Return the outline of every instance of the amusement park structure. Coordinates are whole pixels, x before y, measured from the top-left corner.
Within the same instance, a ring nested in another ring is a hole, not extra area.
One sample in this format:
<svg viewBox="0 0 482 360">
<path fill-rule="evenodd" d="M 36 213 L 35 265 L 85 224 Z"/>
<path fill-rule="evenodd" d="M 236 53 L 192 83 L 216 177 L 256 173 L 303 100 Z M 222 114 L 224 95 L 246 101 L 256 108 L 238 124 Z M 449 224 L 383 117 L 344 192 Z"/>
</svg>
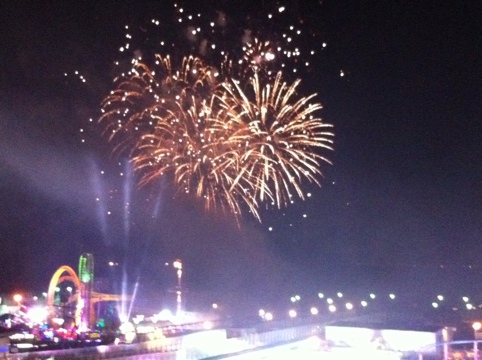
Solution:
<svg viewBox="0 0 482 360">
<path fill-rule="evenodd" d="M 93 290 L 94 278 L 94 259 L 92 254 L 85 253 L 81 255 L 79 262 L 78 275 L 70 266 L 64 265 L 58 268 L 51 279 L 47 295 L 47 303 L 50 313 L 50 321 L 54 318 L 56 313 L 55 298 L 56 291 L 59 284 L 65 281 L 69 281 L 73 283 L 75 287 L 75 291 L 72 295 L 68 302 L 76 304 L 75 308 L 74 323 L 75 326 L 82 329 L 92 329 L 95 325 L 95 317 L 94 304 L 103 301 L 127 301 L 131 298 L 120 295 L 98 293 Z"/>
</svg>

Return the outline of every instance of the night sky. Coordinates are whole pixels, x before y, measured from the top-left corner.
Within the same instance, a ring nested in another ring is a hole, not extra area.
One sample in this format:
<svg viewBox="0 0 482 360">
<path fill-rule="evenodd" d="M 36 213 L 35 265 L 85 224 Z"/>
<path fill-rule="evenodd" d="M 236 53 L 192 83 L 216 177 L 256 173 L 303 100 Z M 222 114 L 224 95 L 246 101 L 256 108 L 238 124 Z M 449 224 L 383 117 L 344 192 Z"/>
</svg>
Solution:
<svg viewBox="0 0 482 360">
<path fill-rule="evenodd" d="M 335 152 L 325 154 L 333 161 L 333 165 L 322 164 L 322 187 L 303 184 L 311 196 L 284 209 L 263 209 L 261 224 L 245 213 L 239 224 L 229 215 L 205 212 L 202 205 L 190 198 L 175 195 L 172 187 L 166 180 L 155 187 L 139 188 L 124 158 L 115 156 L 97 124 L 101 101 L 113 87 L 112 79 L 117 73 L 115 61 L 126 62 L 136 54 L 168 53 L 179 57 L 189 44 L 182 32 L 188 21 L 175 25 L 178 14 L 169 1 L 77 2 L 5 1 L 0 8 L 0 294 L 20 290 L 46 291 L 50 277 L 59 266 L 66 264 L 76 267 L 81 252 L 94 253 L 97 277 L 108 276 L 108 261 L 118 261 L 120 274 L 125 269 L 130 285 L 137 281 L 146 289 L 163 292 L 174 280 L 164 263 L 179 258 L 184 262 L 186 288 L 235 298 L 250 293 L 269 299 L 294 291 L 315 293 L 324 288 L 357 291 L 361 289 L 431 293 L 454 290 L 479 292 L 482 272 L 480 247 L 482 236 L 482 65 L 481 5 L 479 1 L 266 1 L 230 1 L 178 2 L 185 12 L 215 18 L 221 10 L 228 16 L 223 39 L 235 47 L 247 26 L 274 32 L 293 23 L 307 35 L 298 42 L 302 52 L 317 48 L 308 69 L 299 72 L 304 95 L 316 92 L 324 107 L 320 115 L 335 128 Z M 126 24 L 135 35 L 130 48 L 120 53 L 119 48 L 125 44 Z M 154 40 L 160 38 L 186 45 L 165 50 Z M 276 13 L 280 20 L 270 23 L 265 15 Z M 147 26 L 153 18 L 161 22 L 157 28 Z M 128 216 L 123 210 L 127 197 L 130 204 Z M 281 4 L 287 7 L 282 15 L 277 12 Z"/>
</svg>

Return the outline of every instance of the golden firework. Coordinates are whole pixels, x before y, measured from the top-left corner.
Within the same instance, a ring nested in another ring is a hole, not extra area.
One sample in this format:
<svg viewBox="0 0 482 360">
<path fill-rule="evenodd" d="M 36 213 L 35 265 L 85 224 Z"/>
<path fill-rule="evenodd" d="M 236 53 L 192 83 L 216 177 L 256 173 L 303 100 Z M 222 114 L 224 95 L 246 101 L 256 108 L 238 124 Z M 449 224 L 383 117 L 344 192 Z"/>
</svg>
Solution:
<svg viewBox="0 0 482 360">
<path fill-rule="evenodd" d="M 129 157 L 140 176 L 140 184 L 145 185 L 165 176 L 171 177 L 179 192 L 191 194 L 203 201 L 207 209 L 223 208 L 238 216 L 246 208 L 259 220 L 259 204 L 270 202 L 279 207 L 289 204 L 294 193 L 303 199 L 302 181 L 314 182 L 319 185 L 320 163 L 330 161 L 321 154 L 324 149 L 332 150 L 333 134 L 329 130 L 330 126 L 314 115 L 322 106 L 312 102 L 316 94 L 300 98 L 296 93 L 300 80 L 287 85 L 280 71 L 273 77 L 264 64 L 270 60 L 270 43 L 255 40 L 244 52 L 244 71 L 236 71 L 241 80 L 236 80 L 232 69 L 219 75 L 215 67 L 206 65 L 201 59 L 191 56 L 184 58 L 179 69 L 174 69 L 169 57 L 156 56 L 153 67 L 136 60 L 130 72 L 115 80 L 116 88 L 103 101 L 100 122 L 104 124 L 109 141 L 116 142 L 115 150 L 128 150 Z"/>
<path fill-rule="evenodd" d="M 248 42 L 243 48 L 244 52 L 243 61 L 246 65 L 245 74 L 250 70 L 252 74 L 257 73 L 262 70 L 269 72 L 268 64 L 275 59 L 275 52 L 270 42 L 268 41 L 260 41 L 259 39 L 255 38 L 252 42 Z"/>
<path fill-rule="evenodd" d="M 99 121 L 106 124 L 104 132 L 108 135 L 109 141 L 118 141 L 116 149 L 122 149 L 134 146 L 140 137 L 153 131 L 155 124 L 154 119 L 167 116 L 178 108 L 178 104 L 186 108 L 190 106 L 192 98 L 210 97 L 216 85 L 216 78 L 218 74 L 215 69 L 208 67 L 198 58 L 191 56 L 184 58 L 180 69 L 176 71 L 172 67 L 169 56 L 165 57 L 156 54 L 155 64 L 152 69 L 144 63 L 136 61 L 128 74 L 118 77 L 114 81 L 117 87 L 101 103 L 103 114 Z"/>
<path fill-rule="evenodd" d="M 152 132 L 141 137 L 133 150 L 131 159 L 135 169 L 141 173 L 141 185 L 150 183 L 165 175 L 171 175 L 179 191 L 189 194 L 193 194 L 197 197 L 203 199 L 206 209 L 226 208 L 235 214 L 241 214 L 242 210 L 241 204 L 245 203 L 256 218 L 259 218 L 256 201 L 253 196 L 255 187 L 248 176 L 238 180 L 237 162 L 237 155 L 225 142 L 226 129 L 219 119 L 223 114 L 213 114 L 213 102 L 198 102 L 193 97 L 191 106 L 186 110 L 182 108 L 181 104 L 177 103 L 177 109 L 170 110 L 168 115 L 154 119 L 156 123 Z"/>
<path fill-rule="evenodd" d="M 291 199 L 293 189 L 299 197 L 304 198 L 301 183 L 303 178 L 318 184 L 317 176 L 321 175 L 320 161 L 331 162 L 315 149 L 320 148 L 332 150 L 332 142 L 333 133 L 327 130 L 331 125 L 314 116 L 315 112 L 323 107 L 319 104 L 309 103 L 316 95 L 294 99 L 300 79 L 289 85 L 283 82 L 281 72 L 279 72 L 272 83 L 262 84 L 256 73 L 250 80 L 250 86 L 244 91 L 235 80 L 223 85 L 229 96 L 219 98 L 227 115 L 227 123 L 230 130 L 228 142 L 239 151 L 240 176 L 246 175 L 256 178 L 256 198 L 262 202 L 269 198 L 279 207 L 287 205 Z"/>
</svg>

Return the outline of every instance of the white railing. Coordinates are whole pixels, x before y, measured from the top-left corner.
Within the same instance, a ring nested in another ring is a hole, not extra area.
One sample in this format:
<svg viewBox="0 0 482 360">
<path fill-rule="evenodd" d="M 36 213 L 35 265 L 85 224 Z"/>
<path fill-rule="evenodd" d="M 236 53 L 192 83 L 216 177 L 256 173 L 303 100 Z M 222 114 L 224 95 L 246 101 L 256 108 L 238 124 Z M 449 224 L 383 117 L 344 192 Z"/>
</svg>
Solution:
<svg viewBox="0 0 482 360">
<path fill-rule="evenodd" d="M 318 332 L 320 328 L 314 325 L 305 325 L 291 328 L 267 331 L 258 333 L 247 331 L 238 337 L 228 337 L 225 329 L 202 331 L 176 337 L 166 338 L 133 344 L 99 346 L 76 349 L 56 350 L 31 353 L 6 354 L 0 355 L 0 360 L 14 360 L 31 359 L 33 354 L 39 359 L 64 360 L 71 359 L 92 360 L 130 358 L 134 360 L 137 355 L 156 354 L 156 359 L 181 359 L 186 360 L 211 358 L 231 354 L 265 346 L 271 346 L 303 339 L 309 337 Z"/>
<path fill-rule="evenodd" d="M 100 346 L 84 348 L 35 352 L 14 354 L 0 353 L 0 360 L 21 360 L 32 359 L 69 360 L 73 359 L 88 360 L 117 359 L 145 359 L 150 354 L 155 354 L 155 358 L 161 360 L 223 359 L 239 356 L 251 351 L 257 351 L 277 347 L 290 346 L 316 335 L 320 335 L 323 327 L 314 324 L 294 326 L 289 328 L 261 331 L 254 328 L 232 329 L 228 331 L 224 329 L 201 331 L 181 336 L 161 339 L 132 344 Z M 482 360 L 481 346 L 482 340 L 463 341 L 440 343 L 436 345 L 436 351 L 431 350 L 427 352 L 416 351 L 403 355 L 415 360 L 452 360 L 457 358 L 462 351 L 472 359 Z"/>
</svg>

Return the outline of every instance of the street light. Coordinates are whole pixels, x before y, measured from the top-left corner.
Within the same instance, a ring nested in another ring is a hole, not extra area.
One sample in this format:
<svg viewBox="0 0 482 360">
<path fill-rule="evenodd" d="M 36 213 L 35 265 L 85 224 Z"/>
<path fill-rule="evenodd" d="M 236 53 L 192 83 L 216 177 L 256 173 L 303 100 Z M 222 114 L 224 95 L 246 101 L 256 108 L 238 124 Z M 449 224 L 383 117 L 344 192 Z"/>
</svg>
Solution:
<svg viewBox="0 0 482 360">
<path fill-rule="evenodd" d="M 176 299 L 177 303 L 177 315 L 179 316 L 181 315 L 182 307 L 182 264 L 181 260 L 178 259 L 173 262 L 173 267 L 178 270 L 177 271 L 177 287 L 176 291 L 177 297 Z"/>
<path fill-rule="evenodd" d="M 479 331 L 482 327 L 482 323 L 480 322 L 474 322 L 472 325 L 472 327 L 474 331 L 474 348 L 473 346 L 474 355 L 473 359 L 476 360 L 478 359 L 478 346 L 477 341 L 479 336 L 478 335 L 480 334 Z"/>
<path fill-rule="evenodd" d="M 474 328 L 474 337 L 477 341 L 479 337 L 480 336 L 476 336 L 478 335 L 478 331 L 482 329 L 482 323 L 480 322 L 475 322 L 472 325 L 473 330 Z"/>
<path fill-rule="evenodd" d="M 16 294 L 13 296 L 13 300 L 19 305 L 20 305 L 21 300 L 22 302 L 23 296 L 20 294 Z"/>
</svg>

